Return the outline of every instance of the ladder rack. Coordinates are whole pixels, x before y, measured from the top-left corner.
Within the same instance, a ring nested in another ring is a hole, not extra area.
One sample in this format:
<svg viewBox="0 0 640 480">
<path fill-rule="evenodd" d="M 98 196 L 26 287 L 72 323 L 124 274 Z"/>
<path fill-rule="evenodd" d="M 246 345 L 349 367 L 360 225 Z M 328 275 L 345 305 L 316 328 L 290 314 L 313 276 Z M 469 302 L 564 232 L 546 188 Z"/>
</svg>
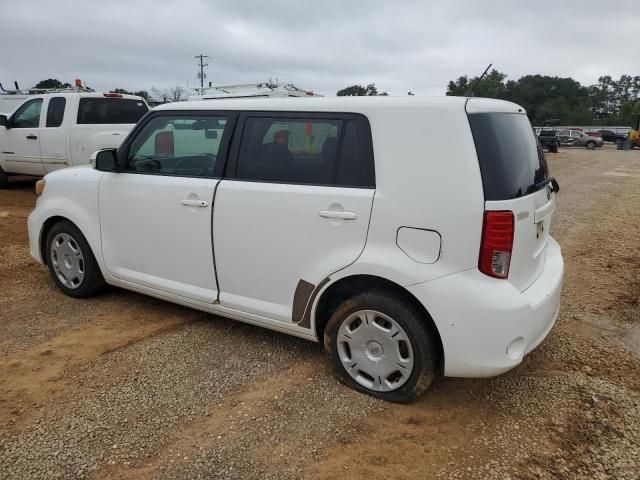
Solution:
<svg viewBox="0 0 640 480">
<path fill-rule="evenodd" d="M 210 84 L 209 87 L 196 88 L 198 96 L 211 98 L 216 97 L 252 96 L 280 96 L 303 97 L 314 97 L 321 96 L 309 90 L 300 89 L 291 83 L 280 83 L 270 80 L 266 82 L 243 84 L 214 86 Z M 189 97 L 196 100 L 198 97 Z"/>
<path fill-rule="evenodd" d="M 82 92 L 86 93 L 95 91 L 87 86 L 77 79 L 74 86 L 59 88 L 46 89 L 40 88 L 20 89 L 17 82 L 14 82 L 15 89 L 9 90 L 5 89 L 0 82 L 0 95 L 34 95 L 52 93 L 73 93 Z"/>
</svg>

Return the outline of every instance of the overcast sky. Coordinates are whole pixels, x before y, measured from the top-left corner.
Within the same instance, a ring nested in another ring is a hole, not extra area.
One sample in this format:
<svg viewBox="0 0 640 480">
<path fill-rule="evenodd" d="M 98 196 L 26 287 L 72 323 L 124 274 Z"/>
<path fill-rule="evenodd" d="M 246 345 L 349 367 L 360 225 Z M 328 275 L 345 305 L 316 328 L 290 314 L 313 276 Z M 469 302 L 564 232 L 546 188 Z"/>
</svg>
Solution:
<svg viewBox="0 0 640 480">
<path fill-rule="evenodd" d="M 195 0 L 63 1 L 0 0 L 0 80 L 5 88 L 17 79 L 22 87 L 31 87 L 39 80 L 52 77 L 72 83 L 74 78 L 81 78 L 98 91 L 119 88 L 134 90 L 178 85 L 194 87 L 197 83 L 195 54 L 209 54 L 208 78 L 214 85 L 266 81 L 270 76 L 330 96 L 345 85 L 375 83 L 379 89 L 403 96 L 409 90 L 422 95 L 443 95 L 448 81 L 464 74 L 478 75 L 490 63 L 514 80 L 526 74 L 570 76 L 585 84 L 595 83 L 600 75 L 640 74 L 640 0 L 594 1 L 456 1 L 339 1 L 304 0 L 232 1 Z"/>
</svg>

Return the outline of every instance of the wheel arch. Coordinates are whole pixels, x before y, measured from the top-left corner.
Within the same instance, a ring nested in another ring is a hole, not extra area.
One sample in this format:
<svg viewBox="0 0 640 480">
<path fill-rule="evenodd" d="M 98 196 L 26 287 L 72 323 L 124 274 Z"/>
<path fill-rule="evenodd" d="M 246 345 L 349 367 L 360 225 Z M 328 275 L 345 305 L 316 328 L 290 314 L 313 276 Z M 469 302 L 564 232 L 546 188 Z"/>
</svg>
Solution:
<svg viewBox="0 0 640 480">
<path fill-rule="evenodd" d="M 434 337 L 438 348 L 437 357 L 440 364 L 444 359 L 443 342 L 437 327 L 431 315 L 425 306 L 410 292 L 400 285 L 390 280 L 370 274 L 356 274 L 343 277 L 327 285 L 320 294 L 317 300 L 313 314 L 313 324 L 319 345 L 324 346 L 324 331 L 331 315 L 337 306 L 347 299 L 357 294 L 375 289 L 381 289 L 393 293 L 419 310 L 430 332 Z"/>
<path fill-rule="evenodd" d="M 65 221 L 70 223 L 76 228 L 84 235 L 86 240 L 86 236 L 80 227 L 74 222 L 70 219 L 64 216 L 60 215 L 53 215 L 43 222 L 39 237 L 39 249 L 42 260 L 45 265 L 47 265 L 46 248 L 46 239 L 49 232 L 54 225 L 62 221 Z M 87 239 L 87 242 L 92 250 L 93 248 Z M 92 252 L 94 255 L 95 257 L 95 252 Z"/>
</svg>

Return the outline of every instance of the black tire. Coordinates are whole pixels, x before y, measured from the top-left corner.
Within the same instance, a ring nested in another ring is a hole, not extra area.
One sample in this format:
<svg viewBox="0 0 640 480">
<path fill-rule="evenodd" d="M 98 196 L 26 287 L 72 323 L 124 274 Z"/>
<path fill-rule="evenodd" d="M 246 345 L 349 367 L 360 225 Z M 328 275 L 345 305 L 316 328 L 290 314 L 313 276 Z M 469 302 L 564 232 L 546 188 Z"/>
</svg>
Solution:
<svg viewBox="0 0 640 480">
<path fill-rule="evenodd" d="M 550 148 L 550 152 L 554 153 L 558 153 L 558 149 L 559 149 L 557 144 L 555 144 Z"/>
<path fill-rule="evenodd" d="M 413 401 L 427 390 L 435 378 L 438 364 L 438 354 L 439 350 L 434 336 L 430 331 L 423 313 L 413 305 L 382 290 L 375 290 L 354 296 L 340 304 L 329 320 L 324 332 L 324 346 L 335 373 L 342 382 L 354 389 L 382 400 L 399 403 L 408 403 Z M 413 354 L 413 369 L 405 383 L 395 390 L 381 392 L 367 388 L 354 380 L 347 371 L 342 363 L 338 349 L 338 333 L 341 325 L 350 315 L 361 310 L 374 310 L 389 316 L 404 330 L 410 343 Z"/>
<path fill-rule="evenodd" d="M 587 149 L 588 149 L 592 150 L 596 148 L 596 143 L 593 141 L 587 141 L 585 145 Z"/>
<path fill-rule="evenodd" d="M 94 255 L 85 237 L 75 225 L 68 221 L 64 220 L 57 223 L 52 226 L 47 234 L 45 242 L 45 256 L 47 265 L 51 276 L 56 284 L 66 295 L 77 298 L 86 298 L 94 295 L 100 292 L 106 285 Z M 72 287 L 65 285 L 56 273 L 52 256 L 52 245 L 55 238 L 61 234 L 66 234 L 71 238 L 81 253 L 83 276 L 82 280 Z"/>
<path fill-rule="evenodd" d="M 7 188 L 9 184 L 8 176 L 0 167 L 0 189 L 2 189 Z"/>
</svg>

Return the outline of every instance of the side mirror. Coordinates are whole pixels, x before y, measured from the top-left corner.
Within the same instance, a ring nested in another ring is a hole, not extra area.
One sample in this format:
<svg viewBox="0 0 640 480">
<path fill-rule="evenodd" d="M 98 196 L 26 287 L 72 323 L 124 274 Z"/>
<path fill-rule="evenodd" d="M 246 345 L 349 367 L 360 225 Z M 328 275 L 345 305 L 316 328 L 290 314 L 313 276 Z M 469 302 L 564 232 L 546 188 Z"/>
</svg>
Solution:
<svg viewBox="0 0 640 480">
<path fill-rule="evenodd" d="M 117 149 L 104 149 L 96 152 L 91 156 L 90 160 L 95 169 L 106 172 L 110 172 L 116 170 L 117 164 Z"/>
<path fill-rule="evenodd" d="M 3 126 L 8 127 L 9 121 L 7 116 L 5 115 L 0 115 L 0 126 Z"/>
</svg>

